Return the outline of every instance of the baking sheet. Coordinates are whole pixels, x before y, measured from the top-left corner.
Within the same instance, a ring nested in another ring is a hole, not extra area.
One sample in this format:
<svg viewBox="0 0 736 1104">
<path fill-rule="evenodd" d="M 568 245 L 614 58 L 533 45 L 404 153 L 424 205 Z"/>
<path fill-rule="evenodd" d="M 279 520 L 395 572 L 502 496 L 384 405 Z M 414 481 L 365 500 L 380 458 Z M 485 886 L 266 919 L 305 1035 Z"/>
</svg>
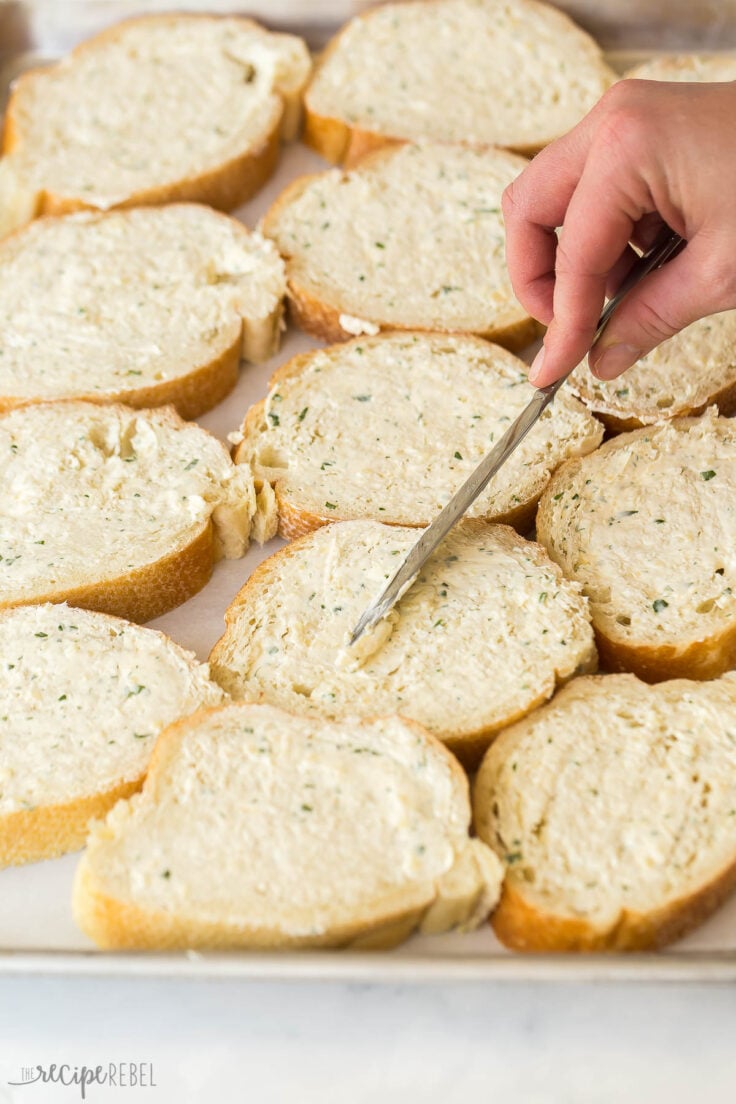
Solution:
<svg viewBox="0 0 736 1104">
<path fill-rule="evenodd" d="M 458 980 L 689 980 L 736 981 L 736 896 L 695 933 L 659 954 L 629 955 L 521 955 L 508 953 L 498 942 L 487 924 L 475 933 L 414 937 L 392 952 L 206 953 L 153 954 L 102 953 L 76 928 L 70 911 L 71 887 L 79 855 L 69 855 L 56 860 L 0 871 L 0 973 L 89 974 L 164 976 L 363 980 L 375 982 Z M 284 543 L 275 539 L 262 549 L 254 545 L 242 560 L 219 562 L 209 585 L 189 602 L 151 623 L 204 660 L 224 629 L 224 610 L 257 565 Z M 243 365 L 235 391 L 215 409 L 197 421 L 220 438 L 239 428 L 249 406 L 265 396 L 270 375 L 289 358 L 320 344 L 290 326 L 277 356 L 262 366 Z M 275 197 L 294 176 L 326 168 L 325 162 L 298 143 L 285 149 L 276 175 L 255 199 L 235 213 L 253 228 Z M 614 58 L 621 69 L 641 59 L 641 53 L 626 52 Z M 0 44 L 3 8 L 9 7 L 0 0 Z M 14 58 L 13 70 L 25 64 Z"/>
</svg>

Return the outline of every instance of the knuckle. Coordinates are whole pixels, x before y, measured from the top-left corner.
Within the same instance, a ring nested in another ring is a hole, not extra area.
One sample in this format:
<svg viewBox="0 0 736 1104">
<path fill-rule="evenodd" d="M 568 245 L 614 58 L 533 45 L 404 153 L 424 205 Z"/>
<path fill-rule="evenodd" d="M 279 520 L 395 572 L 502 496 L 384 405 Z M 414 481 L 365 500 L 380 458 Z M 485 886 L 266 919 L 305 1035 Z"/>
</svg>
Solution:
<svg viewBox="0 0 736 1104">
<path fill-rule="evenodd" d="M 675 313 L 647 300 L 642 300 L 639 304 L 636 313 L 635 324 L 645 337 L 651 346 L 658 344 L 679 331 L 686 324 L 686 320 L 677 318 Z"/>
</svg>

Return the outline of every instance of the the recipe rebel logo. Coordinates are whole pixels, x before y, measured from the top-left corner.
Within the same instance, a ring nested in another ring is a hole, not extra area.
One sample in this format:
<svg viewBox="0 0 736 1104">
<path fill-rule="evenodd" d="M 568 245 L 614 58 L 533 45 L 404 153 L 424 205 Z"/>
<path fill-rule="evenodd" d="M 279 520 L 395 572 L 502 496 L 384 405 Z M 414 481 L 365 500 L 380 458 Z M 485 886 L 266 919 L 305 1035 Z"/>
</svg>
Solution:
<svg viewBox="0 0 736 1104">
<path fill-rule="evenodd" d="M 140 1062 L 111 1062 L 94 1066 L 74 1065 L 64 1063 L 45 1066 L 39 1064 L 21 1067 L 19 1079 L 7 1081 L 10 1086 L 28 1086 L 36 1084 L 42 1084 L 78 1087 L 81 1101 L 88 1100 L 88 1089 L 93 1086 L 104 1086 L 108 1088 L 121 1088 L 144 1089 L 157 1087 L 152 1063 Z"/>
</svg>

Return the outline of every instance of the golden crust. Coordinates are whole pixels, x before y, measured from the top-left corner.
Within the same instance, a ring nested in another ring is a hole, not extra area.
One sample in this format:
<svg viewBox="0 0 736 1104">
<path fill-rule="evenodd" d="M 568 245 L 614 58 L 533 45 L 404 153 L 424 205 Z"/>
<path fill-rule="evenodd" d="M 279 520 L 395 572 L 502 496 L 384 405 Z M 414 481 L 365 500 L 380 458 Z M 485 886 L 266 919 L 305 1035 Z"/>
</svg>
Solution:
<svg viewBox="0 0 736 1104">
<path fill-rule="evenodd" d="M 710 406 L 716 406 L 722 416 L 731 416 L 736 415 L 736 381 L 726 385 L 702 403 L 694 407 L 689 407 L 670 415 L 662 411 L 658 412 L 657 421 L 667 421 L 674 417 L 692 417 L 702 415 Z M 651 421 L 642 421 L 640 415 L 633 411 L 629 416 L 620 416 L 601 409 L 592 396 L 575 388 L 574 393 L 596 417 L 602 421 L 609 433 L 618 434 L 635 430 L 653 424 Z"/>
<path fill-rule="evenodd" d="M 723 903 L 736 887 L 736 858 L 712 880 L 694 893 L 681 897 L 650 913 L 641 913 L 624 910 L 610 928 L 600 928 L 580 918 L 556 915 L 536 907 L 524 897 L 523 891 L 507 877 L 504 883 L 500 902 L 491 920 L 495 934 L 504 945 L 516 951 L 557 952 L 645 951 L 660 948 L 680 938 L 701 924 Z"/>
<path fill-rule="evenodd" d="M 77 869 L 73 891 L 73 911 L 79 927 L 103 949 L 214 949 L 223 948 L 274 949 L 353 946 L 365 949 L 390 949 L 408 937 L 420 924 L 422 919 L 436 899 L 436 893 L 427 892 L 428 887 L 410 887 L 387 892 L 382 899 L 374 901 L 366 913 L 346 924 L 333 926 L 325 933 L 296 936 L 286 933 L 275 926 L 258 928 L 219 921 L 203 921 L 158 909 L 145 909 L 132 902 L 111 897 L 91 870 L 85 854 Z M 233 707 L 233 702 L 223 706 L 201 709 L 167 727 L 157 738 L 140 798 L 142 802 L 155 801 L 168 762 L 175 758 L 187 733 L 209 715 Z M 445 757 L 456 786 L 468 796 L 468 781 L 460 766 L 440 743 L 416 722 L 403 718 L 403 722 L 411 727 Z M 365 724 L 378 718 L 367 718 Z"/>
<path fill-rule="evenodd" d="M 288 545 L 280 549 L 259 564 L 225 610 L 225 632 L 215 644 L 209 656 L 211 677 L 232 695 L 227 679 L 223 680 L 219 669 L 227 670 L 227 647 L 230 630 L 252 601 L 257 604 L 261 590 L 267 591 L 271 582 L 279 578 L 282 560 L 297 554 L 302 544 L 310 539 L 311 531 L 292 540 Z M 550 699 L 557 690 L 569 680 L 554 676 L 554 686 L 541 689 L 533 701 L 523 708 L 513 711 L 497 723 L 468 732 L 449 731 L 431 734 L 452 753 L 467 770 L 475 769 L 495 736 L 511 724 L 521 719 Z M 597 654 L 593 646 L 583 673 L 594 673 L 597 669 Z M 461 525 L 487 530 L 489 523 L 480 519 L 465 519 Z"/>
<path fill-rule="evenodd" d="M 0 868 L 30 863 L 57 857 L 82 848 L 86 841 L 90 822 L 105 815 L 118 800 L 128 797 L 141 788 L 144 779 L 142 774 L 138 779 L 121 782 L 105 792 L 91 794 L 66 802 L 19 811 L 0 817 Z"/>
<path fill-rule="evenodd" d="M 158 205 L 179 201 L 197 201 L 223 211 L 230 211 L 247 201 L 270 179 L 278 163 L 282 123 L 286 106 L 286 97 L 282 94 L 281 109 L 275 112 L 268 130 L 262 134 L 259 142 L 235 153 L 231 158 L 216 168 L 168 184 L 142 189 L 112 207 L 118 209 L 143 205 Z M 27 71 L 14 84 L 6 110 L 2 142 L 2 153 L 7 155 L 22 144 L 22 127 L 16 117 L 19 93 L 46 71 L 40 68 Z M 56 215 L 97 208 L 80 197 L 57 195 L 47 189 L 37 194 L 36 215 Z M 157 15 L 143 15 L 122 21 L 80 44 L 69 53 L 71 58 L 96 48 L 99 44 L 115 40 L 121 30 L 141 22 L 167 21 L 177 16 Z M 239 17 L 187 13 L 187 18 L 214 19 Z M 258 26 L 251 19 L 239 18 L 245 26 Z"/>
</svg>

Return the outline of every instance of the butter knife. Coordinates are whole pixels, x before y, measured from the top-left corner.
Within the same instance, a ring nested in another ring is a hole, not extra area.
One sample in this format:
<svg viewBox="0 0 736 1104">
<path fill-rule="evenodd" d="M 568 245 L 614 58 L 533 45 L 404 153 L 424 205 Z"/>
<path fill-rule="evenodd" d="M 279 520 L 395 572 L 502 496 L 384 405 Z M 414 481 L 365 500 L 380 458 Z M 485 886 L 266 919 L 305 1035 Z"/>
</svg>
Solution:
<svg viewBox="0 0 736 1104">
<path fill-rule="evenodd" d="M 424 564 L 452 528 L 468 509 L 534 426 L 544 411 L 553 401 L 558 391 L 571 373 L 567 374 L 548 386 L 536 389 L 531 400 L 497 443 L 456 492 L 434 520 L 422 533 L 374 603 L 363 612 L 353 631 L 349 642 L 352 646 L 369 628 L 377 624 L 393 607 L 412 585 Z M 591 348 L 596 344 L 622 299 L 646 276 L 672 258 L 686 242 L 666 226 L 650 248 L 639 257 L 616 293 L 607 303 L 600 317 Z"/>
</svg>

